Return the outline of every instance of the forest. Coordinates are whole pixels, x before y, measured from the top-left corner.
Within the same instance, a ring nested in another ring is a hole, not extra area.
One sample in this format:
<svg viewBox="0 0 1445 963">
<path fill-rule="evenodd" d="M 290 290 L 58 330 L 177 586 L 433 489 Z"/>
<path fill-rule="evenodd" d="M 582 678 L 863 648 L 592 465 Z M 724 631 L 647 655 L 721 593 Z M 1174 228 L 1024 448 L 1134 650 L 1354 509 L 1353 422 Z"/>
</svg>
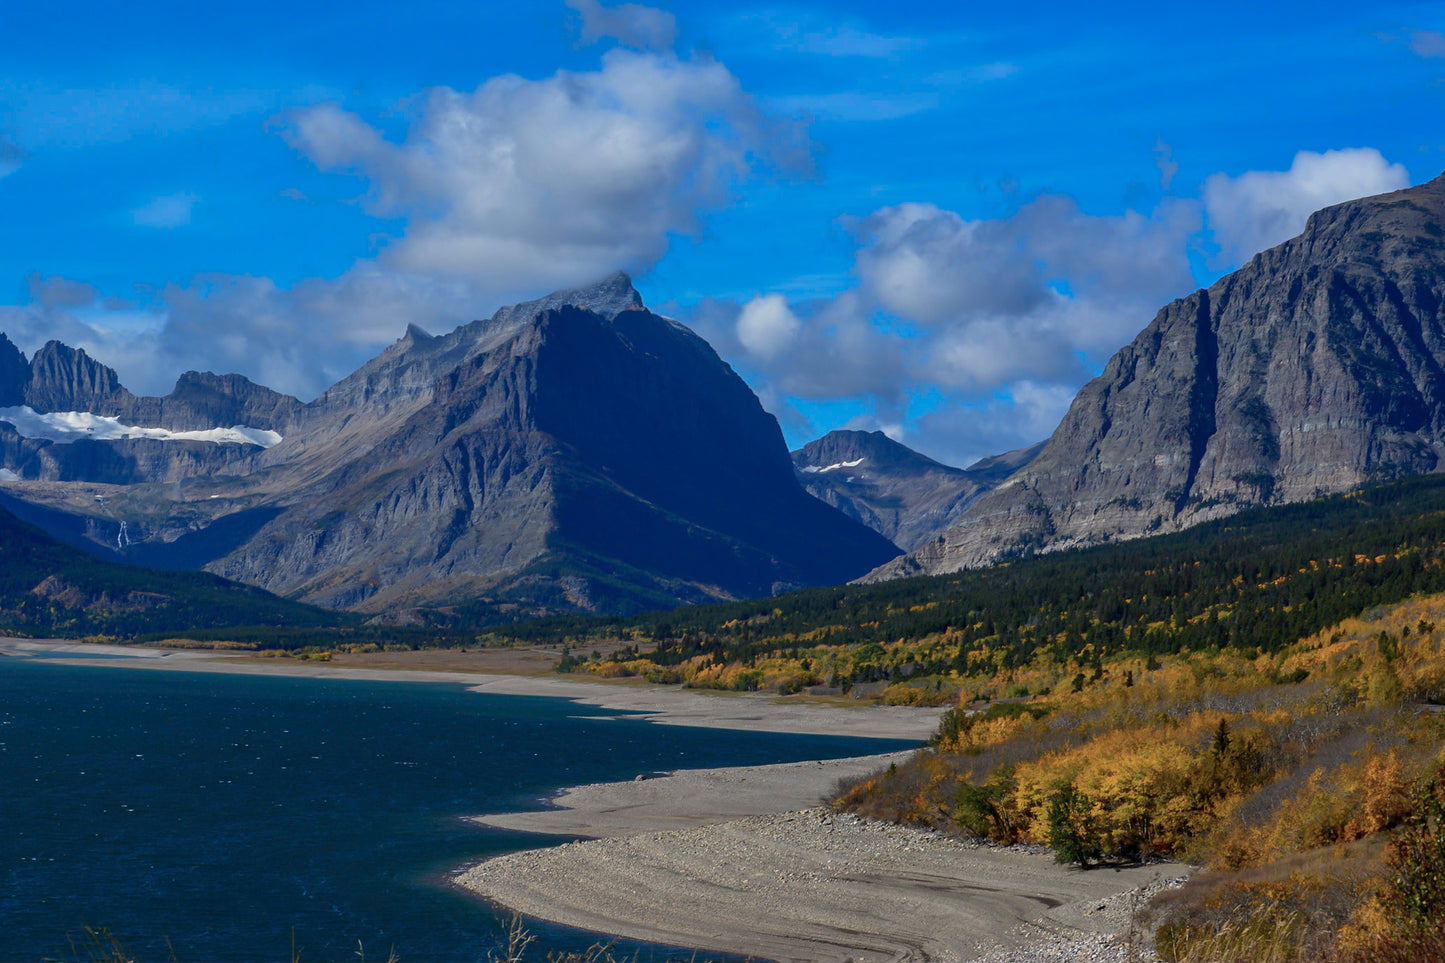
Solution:
<svg viewBox="0 0 1445 963">
<path fill-rule="evenodd" d="M 1105 663 L 1130 652 L 1144 657 L 1219 649 L 1250 655 L 1274 653 L 1295 641 L 1375 606 L 1445 589 L 1445 478 L 1425 476 L 1295 505 L 1254 510 L 1175 534 L 1041 556 L 976 571 L 882 583 L 802 590 L 762 600 L 692 607 L 622 619 L 550 619 L 491 629 L 480 637 L 495 643 L 564 643 L 574 651 L 568 668 L 605 675 L 633 675 L 703 687 L 792 691 L 821 687 L 844 691 L 884 684 L 893 700 L 947 703 L 962 691 L 984 696 L 1005 694 L 974 684 L 1043 661 L 1069 669 L 1070 686 L 1097 682 Z M 635 644 L 602 663 L 586 658 L 590 641 L 622 638 Z"/>
<path fill-rule="evenodd" d="M 908 762 L 847 787 L 835 804 L 858 813 L 998 842 L 1048 844 L 1059 861 L 1089 867 L 1156 859 L 1181 860 L 1205 866 L 1181 890 L 1158 897 L 1143 913 L 1163 959 L 1212 961 L 1421 960 L 1445 958 L 1445 624 L 1445 596 L 1435 595 L 1379 607 L 1258 655 L 1218 648 L 1166 656 L 1124 656 L 1104 661 L 1102 677 L 1083 688 L 1058 685 L 1064 676 L 1046 657 L 997 675 L 994 685 L 1046 693 L 947 710 L 930 746 Z"/>
</svg>

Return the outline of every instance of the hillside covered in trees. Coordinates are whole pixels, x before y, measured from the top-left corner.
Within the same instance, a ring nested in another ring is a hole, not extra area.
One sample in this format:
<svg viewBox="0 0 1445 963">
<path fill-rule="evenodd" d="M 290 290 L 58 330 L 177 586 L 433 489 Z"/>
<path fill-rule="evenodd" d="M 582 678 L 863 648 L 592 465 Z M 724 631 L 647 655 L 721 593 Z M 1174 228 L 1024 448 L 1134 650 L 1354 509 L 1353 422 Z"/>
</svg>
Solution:
<svg viewBox="0 0 1445 963">
<path fill-rule="evenodd" d="M 1208 870 L 1147 909 L 1164 959 L 1209 961 L 1428 960 L 1445 958 L 1445 672 L 1445 595 L 1381 606 L 1258 656 L 1219 648 L 1169 656 L 1135 655 L 1112 658 L 1086 687 L 1057 686 L 1058 675 L 1045 661 L 995 676 L 994 686 L 1010 684 L 1019 696 L 985 706 L 949 709 L 929 749 L 844 791 L 836 804 L 859 813 L 1005 843 L 1031 842 L 1051 845 L 1059 861 L 1088 866 L 1159 857 L 1203 863 Z"/>
<path fill-rule="evenodd" d="M 1425 476 L 1286 507 L 1255 510 L 1172 535 L 1048 555 L 978 571 L 868 585 L 805 590 L 762 600 L 683 608 L 622 620 L 542 620 L 494 629 L 484 637 L 498 643 L 569 643 L 575 669 L 606 675 L 634 675 L 695 686 L 740 689 L 879 691 L 892 701 L 950 703 L 959 695 L 1002 696 L 994 683 L 1030 666 L 1051 665 L 1071 688 L 1097 683 L 1107 662 L 1127 653 L 1155 656 L 1220 649 L 1248 656 L 1274 653 L 1300 639 L 1374 606 L 1445 589 L 1445 477 Z M 620 637 L 634 645 L 604 662 L 586 659 L 589 642 Z"/>
<path fill-rule="evenodd" d="M 0 508 L 0 632 L 32 636 L 81 637 L 91 635 L 130 637 L 146 632 L 177 634 L 218 626 L 258 625 L 296 627 L 327 627 L 359 622 L 356 617 L 333 613 L 277 597 L 268 592 L 202 572 L 164 572 L 104 561 L 57 542 L 38 528 Z"/>
</svg>

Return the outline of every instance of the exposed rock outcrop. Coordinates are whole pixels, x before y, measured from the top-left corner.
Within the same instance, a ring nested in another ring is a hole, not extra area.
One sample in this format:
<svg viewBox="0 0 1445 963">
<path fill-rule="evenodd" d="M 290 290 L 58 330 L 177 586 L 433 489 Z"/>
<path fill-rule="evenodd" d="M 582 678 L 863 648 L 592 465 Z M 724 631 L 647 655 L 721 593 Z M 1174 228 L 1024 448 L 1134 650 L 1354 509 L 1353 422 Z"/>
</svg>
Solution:
<svg viewBox="0 0 1445 963">
<path fill-rule="evenodd" d="M 1253 505 L 1291 502 L 1349 489 L 1364 482 L 1441 469 L 1445 440 L 1445 177 L 1417 187 L 1337 205 L 1314 213 L 1302 235 L 1256 256 L 1247 266 L 1168 306 L 1078 394 L 1063 421 L 1035 460 L 971 506 L 957 525 L 910 555 L 880 568 L 870 579 L 952 571 L 1026 554 L 1176 530 Z"/>
<path fill-rule="evenodd" d="M 854 578 L 899 552 L 889 541 L 811 497 L 798 484 L 777 424 L 738 376 L 691 330 L 647 311 L 626 275 L 615 274 L 596 285 L 524 303 L 435 337 L 412 324 L 395 344 L 307 405 L 234 376 L 186 373 L 166 398 L 135 398 L 106 367 L 60 344 L 47 345 L 28 368 L 23 397 L 47 410 L 117 415 L 123 423 L 192 430 L 236 423 L 283 433 L 274 447 L 152 440 L 46 442 L 0 424 L 0 456 L 23 480 L 6 482 L 3 496 L 23 515 L 74 544 L 157 567 L 198 567 L 323 605 L 386 613 L 479 599 L 511 611 L 618 611 L 745 596 Z"/>
<path fill-rule="evenodd" d="M 890 543 L 810 497 L 797 484 L 776 422 L 706 343 L 684 327 L 646 311 L 625 276 L 614 276 L 595 288 L 560 293 L 433 338 L 416 329 L 301 412 L 293 435 L 261 458 L 266 486 L 284 491 L 286 510 L 241 548 L 208 566 L 213 571 L 322 604 L 378 610 L 413 601 L 452 601 L 479 595 L 553 609 L 619 609 L 749 595 L 854 577 L 898 551 Z"/>
</svg>

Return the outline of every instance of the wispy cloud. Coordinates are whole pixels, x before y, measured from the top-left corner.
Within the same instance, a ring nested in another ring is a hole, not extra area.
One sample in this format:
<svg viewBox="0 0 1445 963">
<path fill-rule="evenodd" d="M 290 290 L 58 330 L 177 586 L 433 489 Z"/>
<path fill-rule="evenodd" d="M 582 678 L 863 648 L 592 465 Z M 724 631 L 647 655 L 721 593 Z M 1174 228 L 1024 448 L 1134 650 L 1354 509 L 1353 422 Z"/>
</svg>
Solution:
<svg viewBox="0 0 1445 963">
<path fill-rule="evenodd" d="M 1412 52 L 1419 56 L 1429 58 L 1445 58 L 1445 35 L 1438 31 L 1415 31 L 1410 34 L 1409 41 Z"/>
<path fill-rule="evenodd" d="M 626 3 L 613 7 L 606 7 L 597 0 L 565 0 L 566 5 L 581 16 L 580 40 L 584 44 L 591 44 L 610 37 L 625 46 L 643 50 L 667 50 L 672 48 L 676 40 L 677 26 L 675 17 L 666 11 L 633 3 Z"/>
<path fill-rule="evenodd" d="M 192 211 L 199 198 L 194 194 L 187 192 L 180 192 L 155 198 L 130 212 L 134 222 L 138 226 L 158 228 L 174 228 L 191 224 Z"/>
<path fill-rule="evenodd" d="M 0 103 L 6 103 L 15 131 L 33 151 L 49 146 L 84 147 L 122 142 L 135 136 L 189 130 L 222 124 L 241 116 L 266 117 L 288 107 L 319 101 L 336 93 L 313 87 L 298 89 L 196 88 L 150 80 L 94 87 L 60 87 L 41 84 L 24 84 L 0 80 Z"/>
<path fill-rule="evenodd" d="M 15 143 L 0 135 L 0 179 L 16 171 L 25 157 L 25 152 Z"/>
<path fill-rule="evenodd" d="M 936 92 L 918 92 L 893 94 L 853 91 L 790 95 L 767 98 L 768 105 L 785 114 L 799 114 L 822 120 L 863 121 L 888 121 L 914 115 L 936 109 L 942 100 Z"/>
<path fill-rule="evenodd" d="M 938 43 L 941 38 L 904 35 L 892 35 L 873 31 L 856 21 L 826 19 L 817 15 L 800 11 L 772 10 L 747 12 L 734 17 L 727 23 L 727 29 L 734 39 L 754 47 L 789 54 L 799 53 L 838 58 L 893 59 Z"/>
</svg>

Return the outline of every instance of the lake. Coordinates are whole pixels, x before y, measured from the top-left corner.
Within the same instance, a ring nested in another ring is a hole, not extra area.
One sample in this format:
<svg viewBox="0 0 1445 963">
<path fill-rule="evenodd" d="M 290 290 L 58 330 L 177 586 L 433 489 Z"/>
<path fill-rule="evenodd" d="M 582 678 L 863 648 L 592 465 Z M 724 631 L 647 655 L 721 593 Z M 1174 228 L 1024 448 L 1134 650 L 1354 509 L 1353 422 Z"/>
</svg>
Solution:
<svg viewBox="0 0 1445 963">
<path fill-rule="evenodd" d="M 215 960 L 385 960 L 393 950 L 401 960 L 482 960 L 499 948 L 500 928 L 492 907 L 448 884 L 453 870 L 487 856 L 559 840 L 474 826 L 465 815 L 536 807 L 562 786 L 621 779 L 673 769 L 773 763 L 891 751 L 914 743 L 663 726 L 558 699 L 477 694 L 458 684 L 354 681 L 64 666 L 49 660 L 0 658 L 0 960 L 90 959 L 68 941 L 83 938 L 85 926 L 108 928 L 141 960 Z M 537 922 L 529 958 L 544 959 L 549 951 L 586 949 L 597 936 Z M 619 949 L 644 961 L 668 959 L 666 948 L 619 942 Z"/>
</svg>

